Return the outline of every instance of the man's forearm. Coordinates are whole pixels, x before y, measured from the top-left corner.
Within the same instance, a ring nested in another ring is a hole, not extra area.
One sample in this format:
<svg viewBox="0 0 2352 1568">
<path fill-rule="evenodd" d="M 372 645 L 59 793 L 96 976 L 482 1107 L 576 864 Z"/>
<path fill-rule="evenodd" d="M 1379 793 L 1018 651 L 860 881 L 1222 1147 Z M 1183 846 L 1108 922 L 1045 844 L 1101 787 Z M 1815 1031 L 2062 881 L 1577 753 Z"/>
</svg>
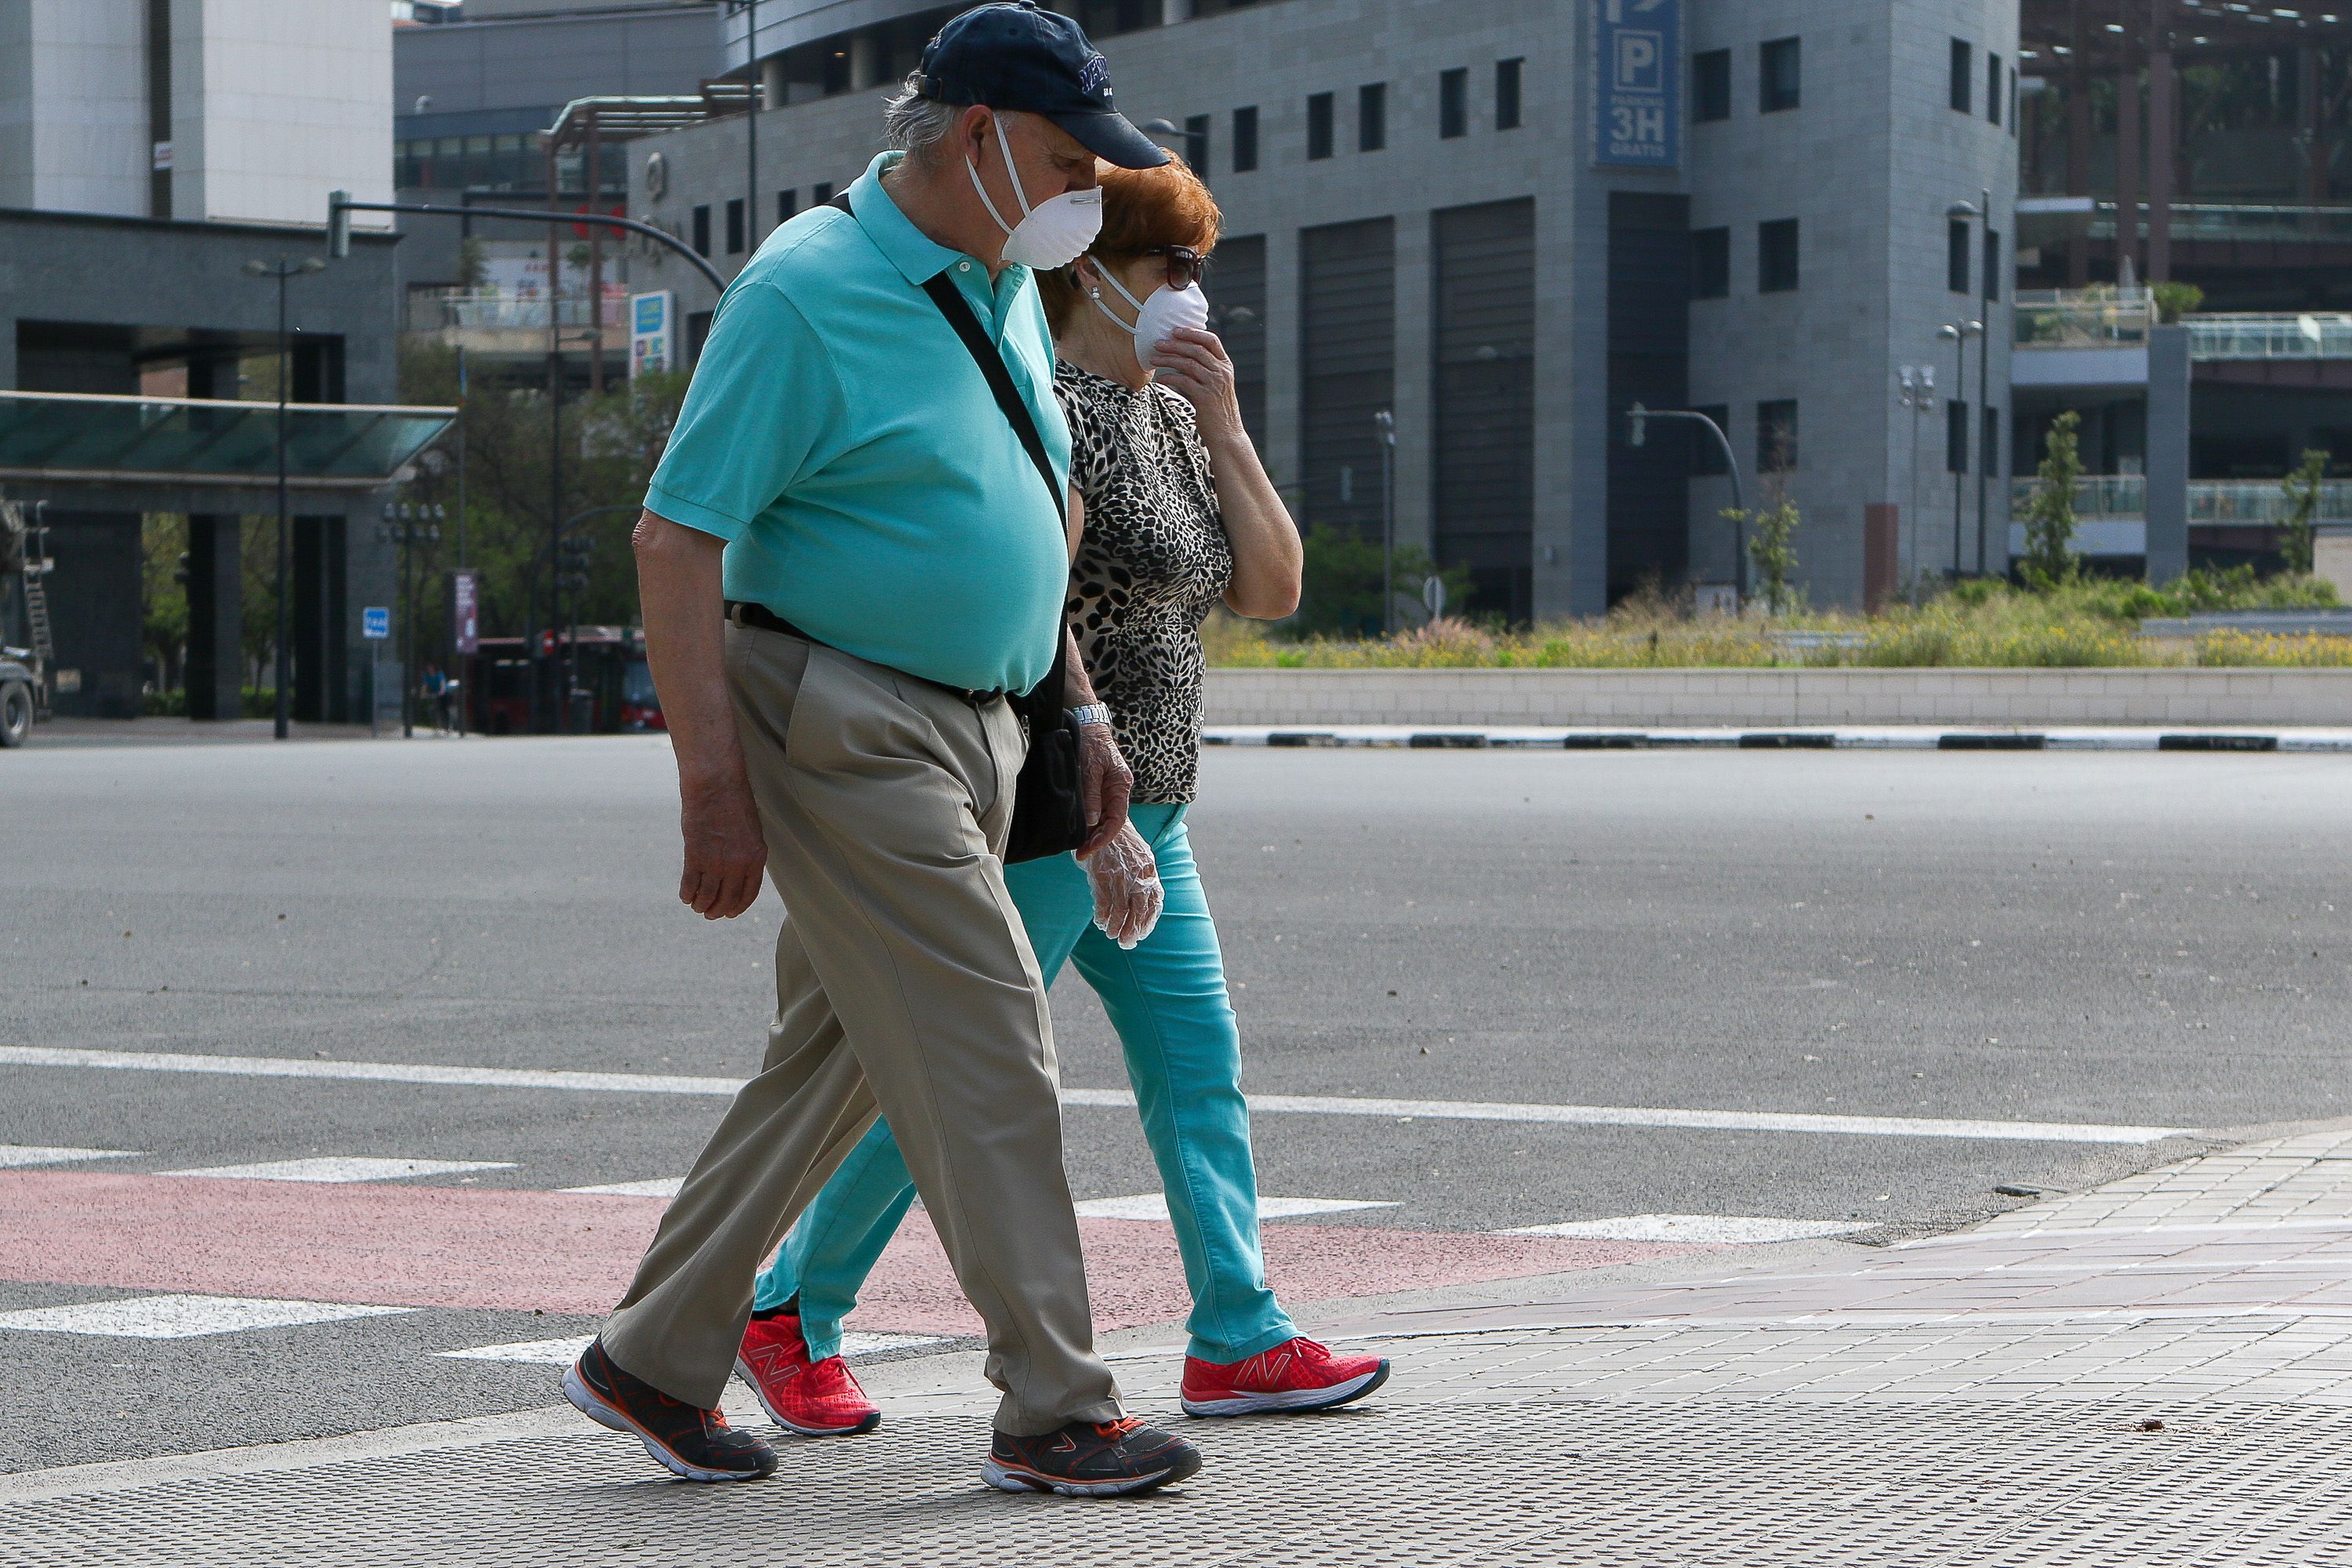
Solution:
<svg viewBox="0 0 2352 1568">
<path fill-rule="evenodd" d="M 742 776 L 744 763 L 724 676 L 724 624 L 720 540 L 645 512 L 634 534 L 648 662 L 685 786 Z"/>
</svg>

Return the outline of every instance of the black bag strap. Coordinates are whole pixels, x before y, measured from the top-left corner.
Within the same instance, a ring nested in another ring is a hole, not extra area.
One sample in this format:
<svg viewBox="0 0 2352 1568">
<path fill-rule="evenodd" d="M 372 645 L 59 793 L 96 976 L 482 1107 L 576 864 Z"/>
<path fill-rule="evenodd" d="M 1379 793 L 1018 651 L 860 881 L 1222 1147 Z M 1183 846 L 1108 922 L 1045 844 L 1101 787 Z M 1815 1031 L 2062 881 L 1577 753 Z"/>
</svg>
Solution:
<svg viewBox="0 0 2352 1568">
<path fill-rule="evenodd" d="M 1000 408 L 1045 482 L 1066 532 L 1068 525 L 1067 497 L 1055 472 L 1034 418 L 1012 380 L 1001 353 L 988 338 L 976 317 L 945 270 L 928 280 L 923 287 L 982 373 Z M 1043 713 L 1059 713 L 1065 687 L 1068 634 L 1059 637 L 1049 674 L 1025 697 Z M 856 219 L 855 212 L 845 190 L 826 203 Z"/>
<path fill-rule="evenodd" d="M 1034 417 L 1013 384 L 1000 350 L 989 339 L 971 309 L 945 270 L 925 282 L 922 287 L 951 327 L 983 374 L 998 405 L 1046 486 L 1066 530 L 1068 519 L 1066 495 L 1054 470 Z M 855 217 L 845 191 L 834 196 L 828 204 Z"/>
</svg>

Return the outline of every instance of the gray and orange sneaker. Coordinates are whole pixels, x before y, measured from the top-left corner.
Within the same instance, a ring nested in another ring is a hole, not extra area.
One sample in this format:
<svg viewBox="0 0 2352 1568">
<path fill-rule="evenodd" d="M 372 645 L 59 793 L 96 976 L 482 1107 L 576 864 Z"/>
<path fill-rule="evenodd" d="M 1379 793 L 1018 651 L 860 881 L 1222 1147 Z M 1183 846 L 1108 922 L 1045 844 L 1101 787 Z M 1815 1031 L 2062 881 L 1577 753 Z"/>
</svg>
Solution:
<svg viewBox="0 0 2352 1568">
<path fill-rule="evenodd" d="M 1199 1451 L 1181 1437 L 1146 1426 L 1139 1418 L 1126 1417 L 1108 1423 L 1077 1422 L 1036 1436 L 1022 1436 L 996 1431 L 982 1473 L 988 1485 L 1005 1491 L 1046 1491 L 1072 1497 L 1108 1497 L 1143 1494 L 1193 1476 L 1202 1466 Z"/>
<path fill-rule="evenodd" d="M 1229 1416 L 1267 1413 L 1329 1409 L 1366 1396 L 1383 1384 L 1390 1373 L 1390 1362 L 1379 1357 L 1335 1355 L 1324 1345 L 1301 1335 L 1237 1363 L 1220 1364 L 1187 1356 L 1181 1389 L 1182 1409 L 1193 1416 Z"/>
<path fill-rule="evenodd" d="M 563 1394 L 573 1405 L 600 1425 L 637 1436 L 651 1457 L 680 1478 L 695 1481 L 750 1480 L 772 1476 L 778 1465 L 774 1451 L 756 1437 L 730 1427 L 719 1411 L 698 1407 L 677 1399 L 620 1368 L 594 1341 L 563 1377 Z"/>
</svg>

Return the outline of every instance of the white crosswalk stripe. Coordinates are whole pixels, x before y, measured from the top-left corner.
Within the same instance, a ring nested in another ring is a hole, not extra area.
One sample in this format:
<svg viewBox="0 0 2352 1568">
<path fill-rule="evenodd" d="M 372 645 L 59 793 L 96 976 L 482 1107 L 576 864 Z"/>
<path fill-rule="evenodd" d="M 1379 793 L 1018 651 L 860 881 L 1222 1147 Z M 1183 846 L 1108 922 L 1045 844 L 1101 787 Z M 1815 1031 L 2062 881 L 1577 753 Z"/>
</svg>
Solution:
<svg viewBox="0 0 2352 1568">
<path fill-rule="evenodd" d="M 22 1167 L 129 1157 L 138 1152 L 72 1147 L 0 1144 L 0 1168 Z"/>
<path fill-rule="evenodd" d="M 1253 1114 L 1300 1114 L 1494 1122 L 2103 1144 L 2142 1144 L 2189 1134 L 2192 1129 L 2152 1125 L 2021 1121 L 1780 1111 L 1384 1099 L 1333 1096 L 1251 1095 L 1247 1102 Z M 742 1080 L 729 1078 L 229 1056 L 201 1053 L 135 1052 L 74 1047 L 0 1047 L 0 1066 L 31 1066 L 390 1082 L 428 1085 L 732 1097 Z M 1067 1106 L 1133 1109 L 1135 1097 L 1126 1089 L 1065 1089 L 1061 1097 Z"/>
<path fill-rule="evenodd" d="M 1655 1242 L 1686 1242 L 1724 1246 L 1738 1246 L 1847 1235 L 1872 1228 L 1866 1222 L 1816 1221 L 1729 1215 L 1647 1214 L 1517 1227 L 1492 1233 L 1498 1235 L 1564 1238 Z"/>
<path fill-rule="evenodd" d="M 478 1347 L 436 1352 L 441 1358 L 551 1365 L 570 1365 L 587 1348 L 594 1336 L 572 1337 Z M 843 1332 L 841 1354 L 852 1358 L 871 1353 L 943 1342 L 940 1336 L 886 1333 L 853 1330 Z"/>
<path fill-rule="evenodd" d="M 1074 1205 L 1078 1217 L 1170 1223 L 1171 1217 L 1164 1193 L 1157 1192 L 1129 1196 L 1082 1201 Z M 1399 1206 L 1396 1203 L 1374 1201 L 1261 1196 L 1257 1205 L 1261 1220 Z"/>
<path fill-rule="evenodd" d="M 411 1308 L 177 1294 L 111 1300 L 0 1313 L 0 1330 L 142 1339 L 177 1339 L 394 1315 L 415 1310 Z"/>
<path fill-rule="evenodd" d="M 652 1198 L 674 1198 L 683 1184 L 684 1177 L 667 1177 L 629 1182 L 573 1187 L 562 1189 L 566 1193 Z"/>
<path fill-rule="evenodd" d="M 473 1162 L 371 1157 L 334 1157 L 328 1156 L 159 1172 L 166 1176 L 336 1184 L 371 1183 L 416 1177 L 517 1168 L 511 1162 Z"/>
</svg>

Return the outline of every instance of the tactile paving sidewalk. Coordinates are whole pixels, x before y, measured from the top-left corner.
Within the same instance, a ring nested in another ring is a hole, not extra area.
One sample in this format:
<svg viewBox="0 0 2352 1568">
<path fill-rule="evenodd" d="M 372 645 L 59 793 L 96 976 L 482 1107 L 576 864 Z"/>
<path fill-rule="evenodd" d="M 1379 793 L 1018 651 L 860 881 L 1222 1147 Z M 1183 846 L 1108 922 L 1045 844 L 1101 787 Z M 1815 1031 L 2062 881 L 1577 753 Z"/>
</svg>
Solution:
<svg viewBox="0 0 2352 1568">
<path fill-rule="evenodd" d="M 971 1354 L 894 1362 L 869 1379 L 892 1414 L 877 1435 L 787 1445 L 778 1479 L 751 1487 L 669 1483 L 627 1442 L 562 1410 L 209 1457 L 0 1478 L 0 1564 L 247 1568 L 260 1555 L 325 1568 L 458 1564 L 1169 1563 L 1843 1564 L 2253 1565 L 2352 1563 L 2352 1134 L 2328 1133 L 2252 1145 L 2015 1213 L 1966 1235 L 1881 1250 L 1853 1247 L 1810 1269 L 1764 1263 L 1671 1285 L 1634 1282 L 1571 1300 L 1367 1317 L 1353 1331 L 1390 1337 L 1399 1376 L 1361 1409 L 1279 1421 L 1183 1424 L 1208 1457 L 1193 1482 L 1158 1498 L 1115 1503 L 1001 1496 L 977 1483 L 990 1405 Z M 1120 1366 L 1145 1415 L 1174 1381 L 1175 1362 L 1154 1356 Z"/>
</svg>

